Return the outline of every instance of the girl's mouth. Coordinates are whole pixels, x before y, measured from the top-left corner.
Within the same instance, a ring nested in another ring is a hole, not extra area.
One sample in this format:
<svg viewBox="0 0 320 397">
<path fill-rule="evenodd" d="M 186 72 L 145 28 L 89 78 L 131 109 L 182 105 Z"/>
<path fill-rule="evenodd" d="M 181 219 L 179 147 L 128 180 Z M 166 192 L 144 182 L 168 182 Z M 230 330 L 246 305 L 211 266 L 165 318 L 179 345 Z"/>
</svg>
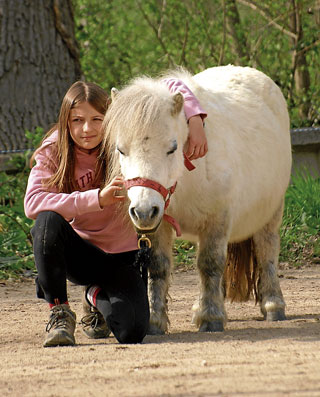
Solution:
<svg viewBox="0 0 320 397">
<path fill-rule="evenodd" d="M 94 135 L 92 136 L 84 136 L 83 139 L 86 140 L 90 140 L 95 138 L 97 136 Z"/>
</svg>

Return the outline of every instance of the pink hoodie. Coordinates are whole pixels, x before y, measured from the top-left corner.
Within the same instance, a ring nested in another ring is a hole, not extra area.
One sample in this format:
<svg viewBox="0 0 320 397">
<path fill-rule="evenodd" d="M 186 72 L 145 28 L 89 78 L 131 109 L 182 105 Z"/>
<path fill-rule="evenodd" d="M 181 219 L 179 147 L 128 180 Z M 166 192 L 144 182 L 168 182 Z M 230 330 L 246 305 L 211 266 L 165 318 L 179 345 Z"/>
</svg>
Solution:
<svg viewBox="0 0 320 397">
<path fill-rule="evenodd" d="M 85 153 L 75 147 L 76 163 L 75 176 L 80 189 L 69 194 L 45 190 L 42 185 L 42 180 L 51 176 L 52 172 L 45 164 L 49 161 L 54 165 L 50 169 L 58 167 L 52 153 L 52 146 L 58 136 L 58 130 L 44 141 L 35 158 L 37 164 L 31 169 L 24 201 L 25 214 L 28 218 L 35 219 L 41 211 L 54 211 L 63 216 L 80 236 L 108 253 L 118 253 L 137 249 L 137 235 L 133 228 L 125 224 L 117 209 L 116 205 L 107 206 L 102 209 L 99 205 L 98 194 L 100 189 L 92 187 L 94 176 L 97 151 L 90 154 Z M 181 91 L 185 99 L 185 112 L 187 120 L 191 117 L 199 114 L 203 119 L 206 115 L 195 97 L 182 81 L 175 79 L 166 79 L 165 82 L 171 92 Z"/>
</svg>

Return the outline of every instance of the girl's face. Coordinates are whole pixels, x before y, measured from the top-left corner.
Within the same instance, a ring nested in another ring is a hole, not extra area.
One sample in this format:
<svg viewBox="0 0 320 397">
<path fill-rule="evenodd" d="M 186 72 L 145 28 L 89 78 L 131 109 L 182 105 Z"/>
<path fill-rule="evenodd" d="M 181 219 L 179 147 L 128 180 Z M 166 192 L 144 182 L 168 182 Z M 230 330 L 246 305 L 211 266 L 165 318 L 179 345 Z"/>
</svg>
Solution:
<svg viewBox="0 0 320 397">
<path fill-rule="evenodd" d="M 104 115 L 100 113 L 96 110 L 87 102 L 82 102 L 75 107 L 70 111 L 68 123 L 71 136 L 76 145 L 81 148 L 89 150 L 94 148 L 100 144 L 102 140 L 102 130 L 101 128 L 104 117 Z"/>
</svg>

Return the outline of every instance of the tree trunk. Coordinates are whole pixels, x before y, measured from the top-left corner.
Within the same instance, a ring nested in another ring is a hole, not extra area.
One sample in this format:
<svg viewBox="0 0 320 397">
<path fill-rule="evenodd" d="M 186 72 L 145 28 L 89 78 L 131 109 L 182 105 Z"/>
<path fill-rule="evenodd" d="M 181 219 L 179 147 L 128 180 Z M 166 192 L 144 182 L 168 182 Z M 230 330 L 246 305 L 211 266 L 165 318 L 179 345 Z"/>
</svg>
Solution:
<svg viewBox="0 0 320 397">
<path fill-rule="evenodd" d="M 310 88 L 310 78 L 306 56 L 306 52 L 300 50 L 304 49 L 301 45 L 303 42 L 303 31 L 301 19 L 301 11 L 299 2 L 296 2 L 296 0 L 290 0 L 289 4 L 292 10 L 289 19 L 289 23 L 291 30 L 295 35 L 295 39 L 292 39 L 293 48 L 292 55 L 292 66 L 296 93 L 300 99 L 305 98 L 299 105 L 299 113 L 300 117 L 304 120 L 308 119 L 308 117 L 310 106 L 310 99 L 308 96 L 308 92 Z"/>
<path fill-rule="evenodd" d="M 231 38 L 231 45 L 232 51 L 235 56 L 234 64 L 239 65 L 247 66 L 249 60 L 249 56 L 247 47 L 246 38 L 242 27 L 240 18 L 237 6 L 235 0 L 223 0 L 223 2 L 228 33 Z"/>
<path fill-rule="evenodd" d="M 42 127 L 46 130 L 56 121 L 61 101 L 67 89 L 73 82 L 81 77 L 77 43 L 74 34 L 74 24 L 71 0 L 0 0 L 0 151 L 14 150 L 26 148 L 25 130 L 33 131 L 35 127 Z"/>
</svg>

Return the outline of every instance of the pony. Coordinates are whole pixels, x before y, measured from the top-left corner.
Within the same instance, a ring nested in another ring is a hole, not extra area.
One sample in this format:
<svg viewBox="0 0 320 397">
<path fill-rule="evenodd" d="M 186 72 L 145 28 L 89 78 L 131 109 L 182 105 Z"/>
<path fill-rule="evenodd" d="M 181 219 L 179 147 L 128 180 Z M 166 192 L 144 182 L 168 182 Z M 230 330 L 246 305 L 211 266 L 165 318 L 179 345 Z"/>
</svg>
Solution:
<svg viewBox="0 0 320 397">
<path fill-rule="evenodd" d="M 223 331 L 227 320 L 224 302 L 226 298 L 237 301 L 246 300 L 253 296 L 260 305 L 261 312 L 267 321 L 285 320 L 285 304 L 277 273 L 280 244 L 279 229 L 283 215 L 284 197 L 289 182 L 291 170 L 291 152 L 289 118 L 286 102 L 278 86 L 266 75 L 253 68 L 229 65 L 209 68 L 193 76 L 185 69 L 178 69 L 156 78 L 144 76 L 136 78 L 119 91 L 112 89 L 112 102 L 106 114 L 103 126 L 104 132 L 103 151 L 111 156 L 108 161 L 112 164 L 113 174 L 122 174 L 126 182 L 128 201 L 126 212 L 142 241 L 151 246 L 148 267 L 149 280 L 148 289 L 150 308 L 150 319 L 149 334 L 163 334 L 168 331 L 168 295 L 172 264 L 172 244 L 175 237 L 173 226 L 180 226 L 182 238 L 197 242 L 197 267 L 200 278 L 200 294 L 193 308 L 193 323 L 203 332 Z M 174 77 L 180 79 L 191 89 L 208 115 L 205 121 L 205 130 L 208 142 L 208 152 L 206 156 L 193 162 L 196 169 L 189 171 L 185 166 L 183 148 L 188 136 L 188 128 L 183 109 L 183 95 L 179 92 L 172 94 L 162 81 L 163 77 Z"/>
</svg>

